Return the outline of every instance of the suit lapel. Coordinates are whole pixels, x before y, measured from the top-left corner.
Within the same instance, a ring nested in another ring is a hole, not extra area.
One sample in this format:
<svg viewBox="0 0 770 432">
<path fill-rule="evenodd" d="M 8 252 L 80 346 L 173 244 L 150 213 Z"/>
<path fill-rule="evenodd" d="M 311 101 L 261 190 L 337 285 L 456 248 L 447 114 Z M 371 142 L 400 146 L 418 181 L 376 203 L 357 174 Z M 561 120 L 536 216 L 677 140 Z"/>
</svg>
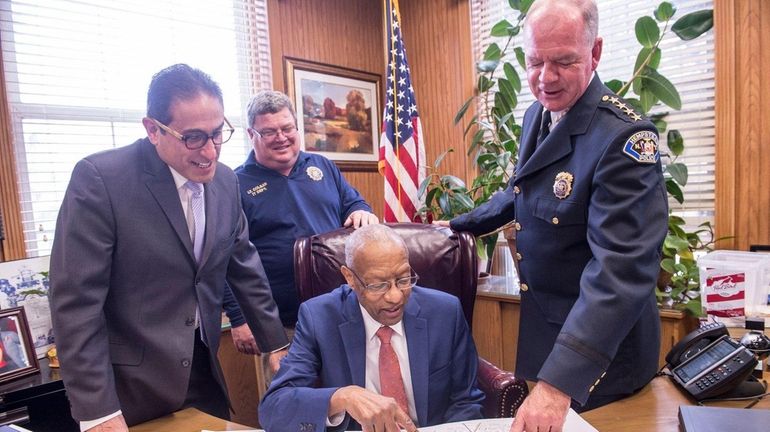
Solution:
<svg viewBox="0 0 770 432">
<path fill-rule="evenodd" d="M 148 174 L 145 181 L 146 186 L 155 199 L 167 218 L 173 229 L 181 241 L 188 253 L 190 258 L 194 261 L 194 255 L 192 241 L 188 229 L 177 190 L 176 191 L 174 180 L 169 168 L 159 157 L 155 149 L 148 139 L 142 143 L 142 158 L 144 159 L 145 173 Z"/>
<path fill-rule="evenodd" d="M 413 292 L 406 307 L 403 320 L 407 343 L 412 384 L 416 411 L 419 425 L 428 425 L 428 397 L 429 355 L 428 351 L 429 345 L 427 323 L 425 319 L 419 317 L 420 307 L 417 298 L 418 294 Z"/>
<path fill-rule="evenodd" d="M 351 374 L 352 384 L 365 388 L 366 334 L 360 308 L 356 297 L 352 289 L 344 300 L 343 311 L 347 321 L 339 325 L 338 327 L 345 349 L 345 353 Z"/>
</svg>

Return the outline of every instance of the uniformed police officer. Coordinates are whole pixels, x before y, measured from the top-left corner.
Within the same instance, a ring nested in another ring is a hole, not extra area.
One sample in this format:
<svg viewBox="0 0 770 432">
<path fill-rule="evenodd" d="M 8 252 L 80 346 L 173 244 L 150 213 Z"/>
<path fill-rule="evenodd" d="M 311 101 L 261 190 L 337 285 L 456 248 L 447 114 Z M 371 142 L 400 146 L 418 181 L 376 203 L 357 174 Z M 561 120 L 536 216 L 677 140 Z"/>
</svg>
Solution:
<svg viewBox="0 0 770 432">
<path fill-rule="evenodd" d="M 579 411 L 594 408 L 633 393 L 652 379 L 656 373 L 659 348 L 659 321 L 654 294 L 661 256 L 661 246 L 667 230 L 667 199 L 658 152 L 658 134 L 653 124 L 641 116 L 603 85 L 595 71 L 601 56 L 602 39 L 597 37 L 598 13 L 594 0 L 538 0 L 529 10 L 524 29 L 524 45 L 529 86 L 537 100 L 524 114 L 519 161 L 508 189 L 493 196 L 488 203 L 451 221 L 452 229 L 481 235 L 510 222 L 516 228 L 517 257 L 521 283 L 521 317 L 516 375 L 538 383 L 519 410 L 511 431 L 561 431 L 570 404 Z"/>
</svg>

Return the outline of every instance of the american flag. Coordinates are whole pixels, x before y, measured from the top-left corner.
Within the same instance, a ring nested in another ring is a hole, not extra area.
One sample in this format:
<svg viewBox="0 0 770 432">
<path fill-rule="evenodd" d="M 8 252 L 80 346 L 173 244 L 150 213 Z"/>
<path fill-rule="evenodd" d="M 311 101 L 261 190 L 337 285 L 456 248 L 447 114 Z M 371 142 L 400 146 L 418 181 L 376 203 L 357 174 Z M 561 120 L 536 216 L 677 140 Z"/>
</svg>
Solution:
<svg viewBox="0 0 770 432">
<path fill-rule="evenodd" d="M 402 38 L 397 0 L 385 0 L 388 55 L 388 62 L 386 74 L 386 103 L 384 109 L 379 151 L 379 171 L 385 178 L 384 187 L 385 197 L 384 222 L 395 222 L 419 221 L 415 213 L 422 205 L 421 198 L 417 196 L 419 187 L 425 176 L 425 150 L 420 120 L 417 109 L 405 50 Z"/>
</svg>

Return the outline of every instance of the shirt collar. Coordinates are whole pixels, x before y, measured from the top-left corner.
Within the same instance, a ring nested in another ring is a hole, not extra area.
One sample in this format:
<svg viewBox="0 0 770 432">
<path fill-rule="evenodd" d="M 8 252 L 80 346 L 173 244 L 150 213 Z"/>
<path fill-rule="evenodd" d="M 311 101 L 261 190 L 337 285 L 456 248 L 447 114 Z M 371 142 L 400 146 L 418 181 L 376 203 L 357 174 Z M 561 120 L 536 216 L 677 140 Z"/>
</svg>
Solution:
<svg viewBox="0 0 770 432">
<path fill-rule="evenodd" d="M 364 307 L 359 303 L 364 323 L 366 336 L 366 340 L 369 341 L 376 337 L 376 333 L 383 325 L 374 319 Z M 404 336 L 403 323 L 403 319 L 397 323 L 390 326 L 393 331 L 397 334 Z"/>
<path fill-rule="evenodd" d="M 169 166 L 171 173 L 175 183 L 176 189 L 181 189 L 184 185 L 188 180 L 174 169 L 173 168 Z"/>
</svg>

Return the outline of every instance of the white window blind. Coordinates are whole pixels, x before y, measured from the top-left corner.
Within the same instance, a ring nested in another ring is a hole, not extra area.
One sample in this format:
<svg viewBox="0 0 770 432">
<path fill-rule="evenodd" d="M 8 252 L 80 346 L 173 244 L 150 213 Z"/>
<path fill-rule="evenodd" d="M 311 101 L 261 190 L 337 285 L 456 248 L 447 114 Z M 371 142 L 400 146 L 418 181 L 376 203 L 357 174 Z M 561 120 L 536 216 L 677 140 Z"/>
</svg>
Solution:
<svg viewBox="0 0 770 432">
<path fill-rule="evenodd" d="M 153 74 L 172 63 L 187 63 L 209 74 L 222 88 L 225 104 L 225 114 L 238 131 L 222 148 L 221 161 L 234 168 L 244 161 L 250 147 L 242 125 L 244 107 L 256 89 L 272 88 L 266 0 L 115 0 L 107 2 L 96 0 L 0 0 L 0 33 L 14 136 L 14 148 L 17 165 L 19 194 L 27 253 L 29 257 L 50 254 L 57 214 L 74 164 L 81 158 L 94 152 L 127 145 L 147 134 L 140 123 L 146 109 L 146 92 Z"/>
<path fill-rule="evenodd" d="M 684 191 L 685 203 L 681 205 L 672 199 L 669 204 L 676 213 L 685 218 L 690 226 L 695 226 L 704 221 L 713 220 L 714 210 L 714 148 L 715 144 L 714 89 L 714 38 L 713 30 L 692 41 L 681 41 L 676 35 L 669 31 L 660 46 L 663 53 L 659 71 L 675 85 L 682 99 L 682 110 L 676 111 L 660 106 L 653 108 L 652 113 L 670 112 L 666 118 L 668 129 L 679 129 L 685 139 L 685 153 L 677 160 L 688 165 L 689 179 Z M 599 0 L 599 34 L 604 40 L 602 57 L 598 69 L 599 76 L 604 82 L 614 79 L 626 80 L 630 79 L 640 46 L 636 39 L 634 28 L 636 20 L 643 15 L 652 15 L 658 3 L 645 0 Z M 474 57 L 480 59 L 489 43 L 496 41 L 502 46 L 505 40 L 488 36 L 492 26 L 504 18 L 515 24 L 517 16 L 513 15 L 507 0 L 472 0 L 472 26 Z M 672 0 L 677 11 L 670 25 L 677 19 L 693 11 L 713 8 L 713 0 Z M 523 89 L 516 112 L 517 121 L 520 125 L 525 110 L 534 100 L 526 82 L 526 75 L 512 56 L 506 60 L 511 62 L 520 74 Z M 661 151 L 667 152 L 665 132 L 661 137 Z M 519 35 L 516 45 L 521 47 L 522 41 Z"/>
</svg>

